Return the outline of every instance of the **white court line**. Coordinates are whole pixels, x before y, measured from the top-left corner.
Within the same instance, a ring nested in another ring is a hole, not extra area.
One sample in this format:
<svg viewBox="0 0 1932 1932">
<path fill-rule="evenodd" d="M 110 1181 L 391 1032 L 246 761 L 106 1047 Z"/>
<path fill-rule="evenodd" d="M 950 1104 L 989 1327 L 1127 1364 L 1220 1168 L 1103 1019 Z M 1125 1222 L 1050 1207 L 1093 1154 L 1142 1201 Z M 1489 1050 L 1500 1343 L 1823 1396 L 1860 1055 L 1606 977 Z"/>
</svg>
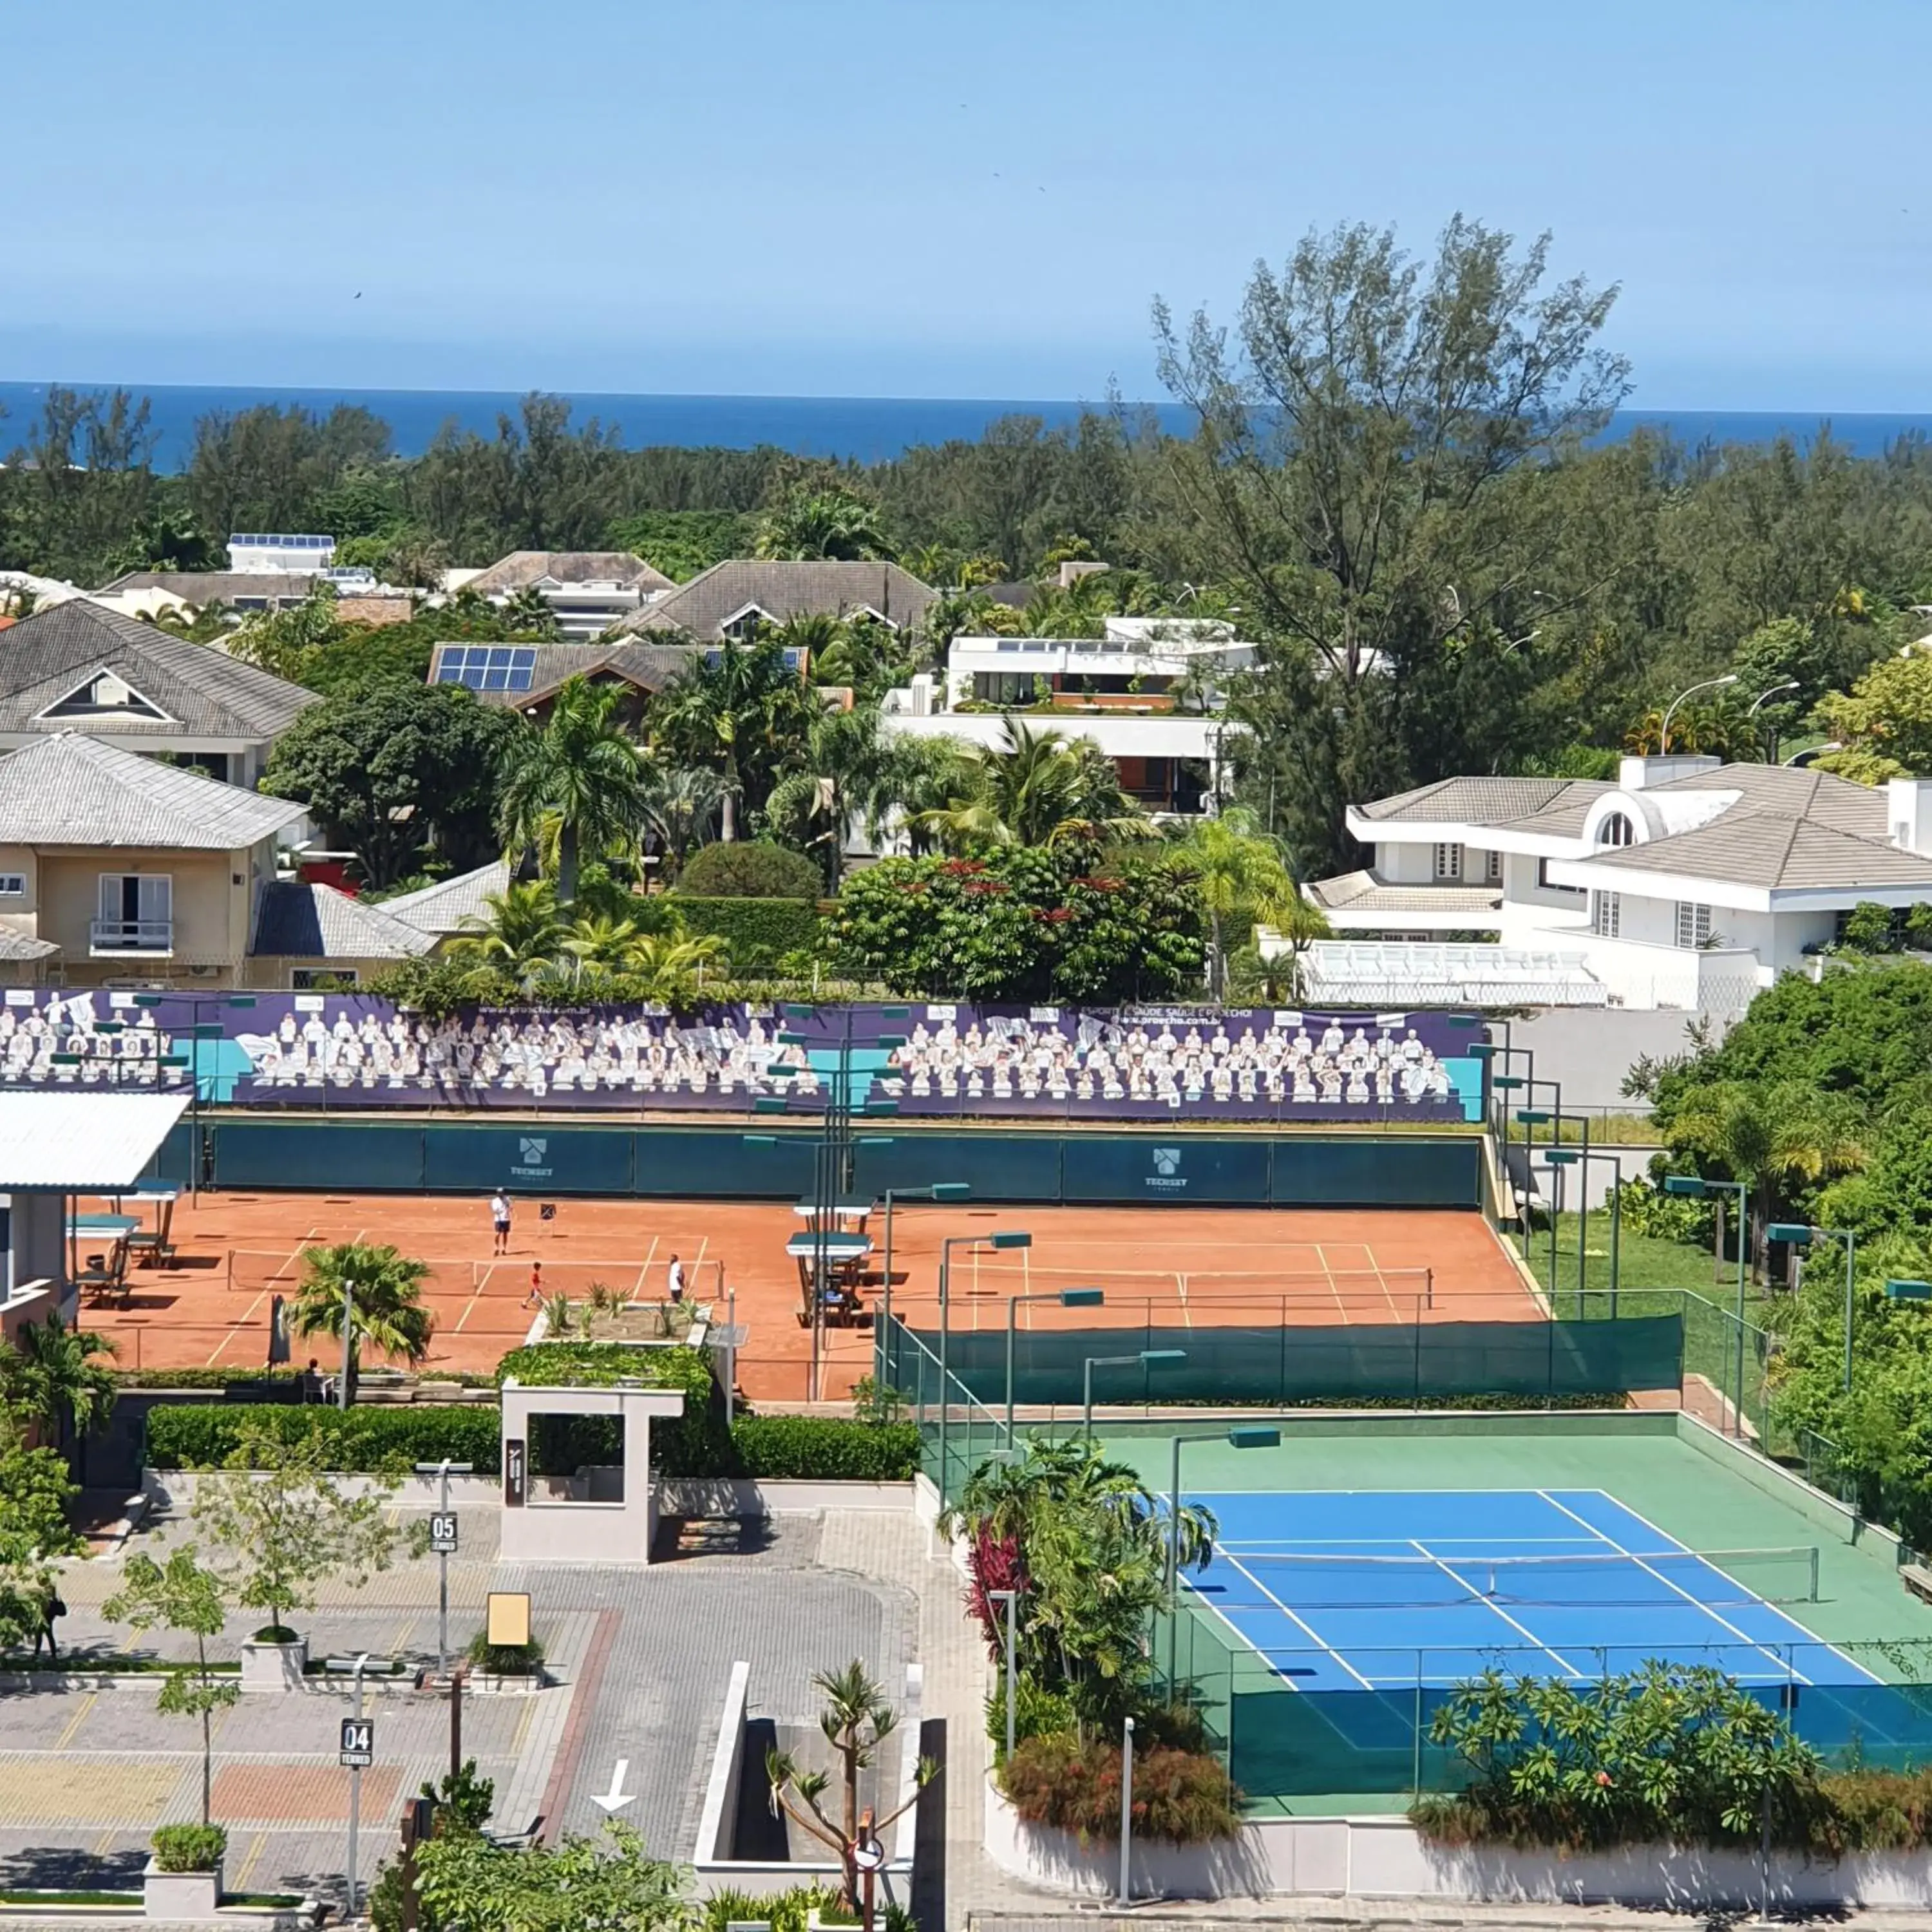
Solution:
<svg viewBox="0 0 1932 1932">
<path fill-rule="evenodd" d="M 1762 1640 L 1753 1637 L 1718 1612 L 1714 1607 L 1704 1603 L 1657 1569 L 1640 1553 L 1628 1550 L 1606 1532 L 1598 1528 L 1596 1532 L 1612 1550 L 1627 1557 L 1689 1603 L 1694 1605 L 1711 1619 L 1732 1634 L 1742 1645 L 1759 1651 L 1776 1663 L 1779 1661 L 1775 1652 Z M 1700 1562 L 1706 1560 L 1672 1537 L 1607 1492 L 1600 1491 L 1595 1492 L 1603 1496 L 1665 1541 L 1676 1545 L 1674 1552 L 1696 1557 Z M 1772 1606 L 1759 1598 L 1759 1606 L 1768 1610 L 1801 1633 L 1805 1641 L 1814 1644 L 1822 1641 Z M 1545 1490 L 1536 1492 L 1564 1514 L 1588 1528 L 1597 1528 Z M 1814 1681 L 1796 1669 L 1795 1664 L 1786 1664 L 1788 1678 L 1810 1685 Z M 1848 1658 L 1843 1660 L 1858 1670 L 1870 1681 L 1880 1682 Z M 1724 1573 L 1706 1562 L 1704 1565 L 1715 1576 L 1722 1576 Z"/>
<path fill-rule="evenodd" d="M 1534 1648 L 1553 1658 L 1574 1677 L 1581 1679 L 1586 1674 L 1577 1670 L 1562 1653 L 1537 1638 L 1534 1633 L 1451 1568 L 1450 1560 L 1438 1557 L 1420 1541 L 1412 1540 L 1412 1547 L 1438 1565 L 1451 1580 L 1503 1622 L 1521 1634 Z M 1482 1646 L 1444 1646 L 1444 1648 L 1484 1648 Z M 1427 1646 L 1418 1646 L 1426 1653 Z"/>
<path fill-rule="evenodd" d="M 1276 1610 L 1304 1632 L 1315 1647 L 1328 1654 L 1364 1688 L 1374 1688 L 1368 1678 L 1354 1668 L 1337 1648 L 1320 1637 L 1312 1628 L 1236 1559 L 1230 1556 L 1228 1560 Z M 1251 1649 L 1259 1649 L 1250 1639 L 1243 1638 Z M 1232 1629 L 1239 1629 L 1224 1616 Z"/>
</svg>

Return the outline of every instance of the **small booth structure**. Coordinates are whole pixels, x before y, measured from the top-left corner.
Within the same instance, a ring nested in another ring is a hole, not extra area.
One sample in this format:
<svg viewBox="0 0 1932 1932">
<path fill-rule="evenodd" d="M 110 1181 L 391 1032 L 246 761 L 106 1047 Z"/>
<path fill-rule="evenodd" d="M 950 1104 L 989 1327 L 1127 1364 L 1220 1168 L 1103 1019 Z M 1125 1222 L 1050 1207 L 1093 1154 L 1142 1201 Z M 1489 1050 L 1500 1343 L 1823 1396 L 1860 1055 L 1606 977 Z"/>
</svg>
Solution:
<svg viewBox="0 0 1932 1932">
<path fill-rule="evenodd" d="M 682 1415 L 684 1392 L 626 1382 L 594 1387 L 527 1387 L 512 1378 L 502 1384 L 501 1561 L 648 1564 L 657 1522 L 657 1498 L 650 1468 L 650 1432 L 652 1418 Z"/>
<path fill-rule="evenodd" d="M 70 1322 L 74 1316 L 75 1288 L 124 1259 L 130 1238 L 141 1228 L 140 1217 L 77 1212 L 80 1199 L 118 1200 L 140 1190 L 146 1172 L 188 1105 L 187 1096 L 77 1091 L 8 1091 L 0 1094 L 0 1246 L 4 1252 L 4 1276 L 0 1280 L 0 1307 L 9 1336 L 27 1304 L 56 1306 Z M 82 1244 L 98 1245 L 102 1251 L 102 1268 L 92 1270 L 79 1251 Z"/>
</svg>

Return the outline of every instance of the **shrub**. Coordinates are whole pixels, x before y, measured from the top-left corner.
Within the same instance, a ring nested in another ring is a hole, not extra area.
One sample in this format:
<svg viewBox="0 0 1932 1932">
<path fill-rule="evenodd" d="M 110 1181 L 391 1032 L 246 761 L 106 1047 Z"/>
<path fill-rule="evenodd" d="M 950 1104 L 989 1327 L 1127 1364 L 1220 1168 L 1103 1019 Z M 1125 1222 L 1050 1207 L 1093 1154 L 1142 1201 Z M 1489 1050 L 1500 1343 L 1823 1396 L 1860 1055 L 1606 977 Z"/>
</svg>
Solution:
<svg viewBox="0 0 1932 1932">
<path fill-rule="evenodd" d="M 697 898 L 743 898 L 816 902 L 823 885 L 819 866 L 804 855 L 776 845 L 757 842 L 717 842 L 700 848 L 686 863 L 680 881 L 680 893 Z"/>
<path fill-rule="evenodd" d="M 228 1833 L 221 1826 L 184 1824 L 164 1825 L 154 1831 L 152 1840 L 156 1862 L 163 1873 L 200 1873 L 214 1870 L 226 1853 Z"/>
<path fill-rule="evenodd" d="M 733 970 L 737 974 L 772 970 L 788 955 L 814 952 L 820 930 L 816 904 L 810 898 L 688 896 L 681 892 L 668 896 L 693 936 L 715 935 L 726 942 Z"/>
<path fill-rule="evenodd" d="M 486 1629 L 478 1630 L 466 1647 L 465 1655 L 470 1664 L 481 1672 L 498 1676 L 528 1676 L 540 1672 L 544 1654 L 542 1643 L 534 1639 L 523 1644 L 491 1644 Z"/>
<path fill-rule="evenodd" d="M 702 1932 L 724 1932 L 732 1923 L 764 1922 L 772 1932 L 805 1932 L 808 1915 L 815 1909 L 824 1919 L 836 1905 L 838 1895 L 837 1888 L 805 1883 L 774 1895 L 754 1895 L 728 1889 L 712 1894 L 702 1904 Z"/>
<path fill-rule="evenodd" d="M 1708 1246 L 1713 1234 L 1712 1203 L 1707 1198 L 1669 1196 L 1643 1178 L 1634 1178 L 1618 1186 L 1618 1210 L 1624 1231 L 1636 1235 Z"/>
<path fill-rule="evenodd" d="M 1891 951 L 1893 946 L 1892 914 L 1889 908 L 1873 902 L 1859 902 L 1845 917 L 1840 941 L 1845 949 L 1864 952 Z"/>
<path fill-rule="evenodd" d="M 1016 1748 L 1028 1739 L 1072 1732 L 1076 1720 L 1071 1701 L 1064 1694 L 1043 1688 L 1023 1671 L 1016 1673 Z M 1005 1728 L 1005 1678 L 1003 1668 L 996 1663 L 994 1688 L 985 1702 L 986 1728 L 993 1747 L 996 1766 L 1004 1761 Z"/>
<path fill-rule="evenodd" d="M 157 1406 L 147 1416 L 147 1463 L 155 1468 L 188 1468 L 219 1464 L 236 1453 L 250 1428 L 289 1443 L 319 1436 L 328 1445 L 331 1468 L 341 1472 L 372 1473 L 418 1461 L 467 1461 L 484 1470 L 496 1468 L 500 1455 L 500 1418 L 495 1408 L 465 1405 L 352 1407 L 346 1411 L 314 1406 L 196 1403 Z"/>
<path fill-rule="evenodd" d="M 1118 1745 L 1082 1745 L 1074 1733 L 1063 1732 L 1020 1742 L 1000 1774 L 1002 1786 L 1022 1818 L 1069 1832 L 1082 1840 L 1119 1843 L 1122 1756 Z M 1240 1826 L 1238 1796 L 1219 1761 L 1210 1754 L 1159 1744 L 1135 1754 L 1132 1809 L 1133 1834 L 1177 1844 L 1202 1843 L 1232 1835 Z"/>
<path fill-rule="evenodd" d="M 687 1399 L 681 1418 L 656 1419 L 651 1430 L 652 1466 L 664 1476 L 733 1474 L 734 1458 L 724 1418 L 723 1399 L 704 1354 L 684 1347 L 630 1347 L 614 1342 L 544 1342 L 513 1350 L 498 1363 L 499 1383 L 513 1378 L 526 1387 L 612 1386 L 620 1379 L 634 1379 L 649 1388 L 682 1389 Z"/>
<path fill-rule="evenodd" d="M 771 1480 L 856 1480 L 889 1482 L 910 1480 L 920 1466 L 920 1436 L 916 1426 L 908 1424 L 876 1425 L 834 1417 L 775 1415 L 740 1418 L 733 1425 L 731 1436 L 736 1474 Z"/>
</svg>

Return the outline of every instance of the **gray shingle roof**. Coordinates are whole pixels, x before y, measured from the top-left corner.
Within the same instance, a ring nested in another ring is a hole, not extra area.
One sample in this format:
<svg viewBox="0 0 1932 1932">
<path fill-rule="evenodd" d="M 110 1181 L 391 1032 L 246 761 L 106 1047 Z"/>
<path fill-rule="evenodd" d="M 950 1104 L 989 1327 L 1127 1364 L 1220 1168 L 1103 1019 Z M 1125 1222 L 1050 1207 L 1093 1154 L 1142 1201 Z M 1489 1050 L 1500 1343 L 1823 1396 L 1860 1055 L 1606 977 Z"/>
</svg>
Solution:
<svg viewBox="0 0 1932 1932">
<path fill-rule="evenodd" d="M 1499 826 L 1540 815 L 1560 806 L 1577 807 L 1576 824 L 1580 830 L 1582 813 L 1594 797 L 1615 788 L 1606 782 L 1550 778 L 1461 776 L 1447 778 L 1358 807 L 1360 817 L 1379 822 L 1442 822 Z"/>
<path fill-rule="evenodd" d="M 1741 795 L 1732 812 L 1750 809 L 1789 814 L 1838 830 L 1883 840 L 1888 831 L 1885 792 L 1812 770 L 1758 764 L 1731 764 L 1648 788 L 1653 794 L 1730 790 Z"/>
<path fill-rule="evenodd" d="M 101 670 L 109 670 L 171 718 L 184 737 L 267 741 L 284 731 L 316 694 L 209 646 L 191 641 L 81 598 L 40 610 L 0 633 L 0 732 L 80 730 L 92 735 L 166 734 L 170 726 L 149 716 L 92 713 L 46 721 L 39 716 Z"/>
<path fill-rule="evenodd" d="M 1645 843 L 1601 850 L 1583 861 L 1592 872 L 1667 874 L 1719 878 L 1746 886 L 1776 889 L 1932 886 L 1932 858 L 1893 847 L 1881 838 L 1858 836 L 1792 813 L 1754 809 L 1742 803 L 1708 825 Z"/>
<path fill-rule="evenodd" d="M 173 767 L 76 732 L 62 732 L 0 758 L 0 844 L 236 850 L 250 846 L 304 817 L 302 806 L 230 786 L 188 769 Z"/>
<path fill-rule="evenodd" d="M 324 884 L 279 880 L 264 884 L 258 904 L 252 956 L 324 959 L 401 958 L 427 952 L 435 944 L 434 936 L 394 917 L 381 906 L 367 904 Z"/>
<path fill-rule="evenodd" d="M 434 938 L 464 930 L 470 921 L 487 917 L 486 896 L 502 895 L 510 880 L 510 868 L 506 860 L 499 860 L 478 868 L 381 902 L 380 910 L 388 916 Z"/>
<path fill-rule="evenodd" d="M 11 928 L 0 928 L 0 962 L 20 963 L 40 960 L 61 951 L 56 943 L 34 938 Z"/>
<path fill-rule="evenodd" d="M 547 576 L 561 584 L 613 583 L 647 592 L 670 590 L 674 580 L 633 553 L 622 551 L 580 552 L 523 550 L 505 556 L 471 580 L 465 587 L 482 596 L 509 593 Z"/>
<path fill-rule="evenodd" d="M 608 673 L 627 680 L 649 694 L 661 690 L 688 667 L 694 654 L 691 646 L 632 642 L 581 645 L 548 644 L 527 646 L 536 652 L 532 683 L 528 690 L 478 691 L 475 694 L 485 704 L 524 708 L 552 695 L 571 676 Z M 428 676 L 434 682 L 442 652 L 466 647 L 459 641 L 436 646 Z"/>
<path fill-rule="evenodd" d="M 840 618 L 868 609 L 901 628 L 917 628 L 938 593 L 896 564 L 871 562 L 730 560 L 718 563 L 614 626 L 618 634 L 681 629 L 702 642 L 721 637 L 722 626 L 754 604 L 773 622 L 782 623 L 796 616 L 818 614 Z"/>
<path fill-rule="evenodd" d="M 316 580 L 316 573 L 136 571 L 125 573 L 100 587 L 101 596 L 156 590 L 200 608 L 216 601 L 231 604 L 242 598 L 272 598 L 284 603 L 298 603 L 308 598 Z"/>
</svg>

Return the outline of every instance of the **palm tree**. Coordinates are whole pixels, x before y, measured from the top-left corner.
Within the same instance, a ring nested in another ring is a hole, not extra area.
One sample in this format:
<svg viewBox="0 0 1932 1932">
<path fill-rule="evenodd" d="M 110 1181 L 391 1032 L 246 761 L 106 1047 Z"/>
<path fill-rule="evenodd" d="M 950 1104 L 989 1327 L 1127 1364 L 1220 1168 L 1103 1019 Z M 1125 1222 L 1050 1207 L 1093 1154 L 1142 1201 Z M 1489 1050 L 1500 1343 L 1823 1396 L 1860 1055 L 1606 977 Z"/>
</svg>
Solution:
<svg viewBox="0 0 1932 1932">
<path fill-rule="evenodd" d="M 642 754 L 625 733 L 618 715 L 622 700 L 619 690 L 574 676 L 560 688 L 545 725 L 523 729 L 509 747 L 502 771 L 498 809 L 500 828 L 507 845 L 517 849 L 539 843 L 546 815 L 555 813 L 558 818 L 557 897 L 567 906 L 575 897 L 580 854 L 585 848 L 600 854 L 631 843 L 644 821 L 646 790 Z"/>
<path fill-rule="evenodd" d="M 358 1367 L 361 1344 L 365 1341 L 385 1356 L 417 1365 L 426 1358 L 434 1327 L 434 1316 L 420 1305 L 421 1286 L 430 1272 L 428 1263 L 404 1256 L 393 1246 L 349 1243 L 308 1247 L 302 1251 L 303 1270 L 290 1315 L 292 1327 L 303 1336 L 325 1334 L 340 1340 L 348 1304 L 352 1304 L 349 1370 L 352 1386 Z"/>
<path fill-rule="evenodd" d="M 116 1352 L 112 1341 L 103 1336 L 64 1324 L 58 1312 L 50 1312 L 42 1323 L 25 1323 L 16 1335 L 14 1350 L 0 1354 L 0 1396 L 16 1404 L 38 1420 L 58 1444 L 74 1446 L 78 1467 L 84 1467 L 86 1438 L 104 1428 L 114 1406 L 117 1390 L 112 1372 L 99 1358 L 112 1358 Z"/>
<path fill-rule="evenodd" d="M 628 962 L 628 970 L 644 982 L 644 998 L 676 1011 L 685 1011 L 701 1003 L 706 970 L 716 978 L 723 976 L 729 970 L 729 950 L 725 941 L 718 934 L 688 935 L 680 930 L 643 936 L 632 950 Z"/>
<path fill-rule="evenodd" d="M 575 919 L 559 943 L 561 952 L 581 964 L 602 968 L 618 968 L 628 964 L 644 934 L 635 920 L 601 914 Z"/>
<path fill-rule="evenodd" d="M 466 922 L 466 929 L 450 940 L 450 954 L 524 974 L 556 956 L 567 931 L 559 914 L 554 891 L 548 881 L 511 881 L 502 893 L 484 896 L 488 918 Z"/>
<path fill-rule="evenodd" d="M 656 836 L 669 862 L 663 868 L 672 880 L 680 874 L 692 849 L 704 842 L 725 792 L 716 774 L 700 766 L 677 766 L 655 770 L 647 776 L 644 805 L 645 824 Z"/>
<path fill-rule="evenodd" d="M 650 716 L 654 742 L 681 763 L 716 768 L 722 780 L 722 837 L 728 842 L 737 836 L 737 808 L 741 802 L 754 809 L 763 807 L 783 763 L 811 726 L 816 706 L 796 672 L 787 668 L 781 647 L 768 633 L 750 644 L 695 655 L 688 668 L 654 700 Z"/>
<path fill-rule="evenodd" d="M 1010 716 L 1004 722 L 1005 743 L 1000 747 L 976 747 L 966 755 L 965 789 L 941 808 L 927 810 L 915 821 L 955 850 L 988 845 L 1048 846 L 1068 838 L 1138 838 L 1158 836 L 1150 820 L 1121 790 L 1115 767 L 1090 740 L 1070 740 L 1057 730 L 1036 731 Z"/>
<path fill-rule="evenodd" d="M 1178 850 L 1181 862 L 1193 872 L 1210 924 L 1209 990 L 1218 998 L 1226 992 L 1229 928 L 1267 924 L 1286 940 L 1294 955 L 1329 930 L 1324 915 L 1305 898 L 1294 880 L 1280 843 L 1263 832 L 1253 814 L 1237 807 L 1196 824 Z"/>
<path fill-rule="evenodd" d="M 1749 1190 L 1750 1226 L 1740 1232 L 1740 1239 L 1750 1239 L 1754 1268 L 1762 1271 L 1766 1229 L 1787 1204 L 1789 1191 L 1854 1171 L 1865 1164 L 1866 1149 L 1855 1106 L 1843 1096 L 1824 1093 L 1796 1080 L 1769 1084 L 1728 1080 L 1694 1090 L 1666 1128 L 1670 1148 L 1720 1166 Z"/>
<path fill-rule="evenodd" d="M 534 586 L 527 584 L 520 586 L 502 604 L 500 613 L 503 622 L 516 636 L 554 640 L 560 638 L 561 632 L 554 609 Z"/>
<path fill-rule="evenodd" d="M 804 482 L 794 485 L 761 517 L 754 551 L 760 558 L 805 560 L 890 559 L 894 554 L 880 527 L 878 508 L 854 492 L 835 484 L 819 488 Z"/>
</svg>

